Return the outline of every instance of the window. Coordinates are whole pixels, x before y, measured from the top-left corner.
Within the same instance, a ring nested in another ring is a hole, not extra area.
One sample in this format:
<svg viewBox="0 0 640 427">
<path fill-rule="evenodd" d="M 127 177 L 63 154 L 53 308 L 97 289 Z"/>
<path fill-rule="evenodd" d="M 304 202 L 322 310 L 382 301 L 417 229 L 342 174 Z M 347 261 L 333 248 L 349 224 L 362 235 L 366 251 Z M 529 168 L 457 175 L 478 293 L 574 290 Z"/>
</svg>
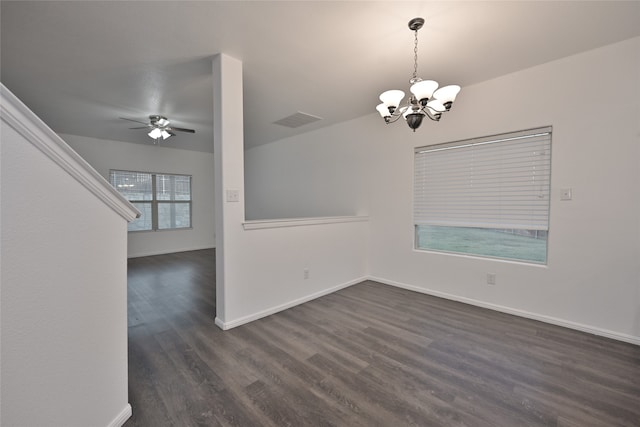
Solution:
<svg viewBox="0 0 640 427">
<path fill-rule="evenodd" d="M 542 128 L 456 142 L 416 148 L 414 171 L 414 207 L 415 247 L 419 249 L 484 256 L 546 264 L 549 214 L 551 156 L 551 127 Z"/>
<path fill-rule="evenodd" d="M 110 170 L 110 182 L 120 192 L 136 207 L 143 213 L 139 218 L 129 223 L 128 231 L 140 231 L 178 229 L 191 227 L 191 176 L 128 171 Z"/>
</svg>

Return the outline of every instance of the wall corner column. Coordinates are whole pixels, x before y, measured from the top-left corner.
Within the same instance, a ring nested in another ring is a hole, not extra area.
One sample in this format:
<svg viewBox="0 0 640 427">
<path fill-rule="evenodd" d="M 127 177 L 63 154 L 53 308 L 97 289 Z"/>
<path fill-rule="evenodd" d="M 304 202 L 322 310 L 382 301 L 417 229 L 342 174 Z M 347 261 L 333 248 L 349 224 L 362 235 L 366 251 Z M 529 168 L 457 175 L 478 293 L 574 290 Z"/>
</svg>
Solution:
<svg viewBox="0 0 640 427">
<path fill-rule="evenodd" d="M 215 194 L 216 270 L 216 324 L 223 329 L 225 329 L 230 293 L 226 291 L 233 282 L 233 269 L 228 267 L 234 258 L 234 249 L 239 240 L 232 235 L 242 229 L 244 219 L 244 147 L 243 124 L 243 75 L 242 62 L 221 52 L 213 58 L 212 70 L 214 83 L 213 88 L 213 106 Z M 237 191 L 237 201 L 229 201 L 227 196 Z"/>
</svg>

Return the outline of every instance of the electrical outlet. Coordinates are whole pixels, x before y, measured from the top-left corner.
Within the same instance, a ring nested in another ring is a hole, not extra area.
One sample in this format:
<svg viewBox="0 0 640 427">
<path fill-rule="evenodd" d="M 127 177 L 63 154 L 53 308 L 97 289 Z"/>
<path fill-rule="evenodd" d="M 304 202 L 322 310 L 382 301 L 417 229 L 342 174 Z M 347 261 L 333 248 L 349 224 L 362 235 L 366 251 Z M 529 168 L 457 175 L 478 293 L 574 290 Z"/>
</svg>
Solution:
<svg viewBox="0 0 640 427">
<path fill-rule="evenodd" d="M 303 278 L 306 279 L 304 280 L 309 279 L 309 275 L 310 273 L 308 268 L 305 268 L 303 271 Z"/>
<path fill-rule="evenodd" d="M 229 189 L 227 189 L 226 192 L 226 201 L 229 202 L 239 202 L 239 190 Z"/>
<path fill-rule="evenodd" d="M 496 283 L 496 274 L 494 273 L 487 273 L 486 279 L 488 285 L 495 285 Z"/>
<path fill-rule="evenodd" d="M 568 201 L 572 200 L 572 188 L 561 188 L 560 193 L 560 200 L 564 201 Z"/>
</svg>

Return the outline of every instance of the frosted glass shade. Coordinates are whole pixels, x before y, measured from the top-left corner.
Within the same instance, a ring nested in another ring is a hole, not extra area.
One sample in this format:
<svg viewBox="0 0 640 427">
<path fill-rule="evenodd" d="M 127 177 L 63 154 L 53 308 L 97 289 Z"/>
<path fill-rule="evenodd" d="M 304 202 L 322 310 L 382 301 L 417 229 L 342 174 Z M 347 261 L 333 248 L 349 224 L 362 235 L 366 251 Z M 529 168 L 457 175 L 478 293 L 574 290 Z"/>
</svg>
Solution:
<svg viewBox="0 0 640 427">
<path fill-rule="evenodd" d="M 164 140 L 165 140 L 171 136 L 171 134 L 165 130 L 164 129 L 161 131 L 161 135 Z"/>
<path fill-rule="evenodd" d="M 430 109 L 430 110 L 433 114 L 445 112 L 446 108 L 440 100 L 436 99 L 433 99 L 427 103 L 426 107 Z"/>
<path fill-rule="evenodd" d="M 449 85 L 441 88 L 434 92 L 433 96 L 443 104 L 445 104 L 448 102 L 453 102 L 460 91 L 460 86 L 456 85 Z"/>
<path fill-rule="evenodd" d="M 148 136 L 154 139 L 157 139 L 161 137 L 162 135 L 162 130 L 158 128 L 153 128 L 148 134 Z"/>
<path fill-rule="evenodd" d="M 405 95 L 404 91 L 398 90 L 389 90 L 382 93 L 379 98 L 386 107 L 390 107 L 397 108 L 400 104 Z"/>
<path fill-rule="evenodd" d="M 164 118 L 160 118 L 157 122 L 157 125 L 161 126 L 159 127 L 164 127 L 170 124 L 169 120 L 168 120 Z"/>
<path fill-rule="evenodd" d="M 431 80 L 425 80 L 416 83 L 412 85 L 410 89 L 411 93 L 415 96 L 418 101 L 431 98 L 434 92 L 438 87 L 438 82 Z"/>
<path fill-rule="evenodd" d="M 389 111 L 387 106 L 384 103 L 382 104 L 377 105 L 376 109 L 380 114 L 383 118 L 388 117 L 391 115 Z"/>
<path fill-rule="evenodd" d="M 411 108 L 407 107 L 403 107 L 402 112 L 403 117 L 404 117 L 406 121 L 406 119 L 409 114 L 415 113 L 419 113 L 419 111 L 415 111 Z"/>
</svg>

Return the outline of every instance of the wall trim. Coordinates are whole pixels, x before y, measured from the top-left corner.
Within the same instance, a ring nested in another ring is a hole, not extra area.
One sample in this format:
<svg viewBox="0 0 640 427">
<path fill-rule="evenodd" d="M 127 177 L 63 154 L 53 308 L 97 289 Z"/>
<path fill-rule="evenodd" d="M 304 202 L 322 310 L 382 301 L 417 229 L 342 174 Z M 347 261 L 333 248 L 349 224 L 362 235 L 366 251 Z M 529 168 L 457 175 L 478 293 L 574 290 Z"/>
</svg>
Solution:
<svg viewBox="0 0 640 427">
<path fill-rule="evenodd" d="M 107 427 L 122 427 L 127 420 L 132 416 L 132 408 L 131 406 L 128 402 L 125 407 L 116 418 L 107 425 Z"/>
<path fill-rule="evenodd" d="M 288 218 L 284 219 L 256 220 L 246 221 L 242 224 L 245 230 L 249 230 L 287 227 L 304 226 L 339 223 L 358 222 L 365 222 L 369 220 L 368 216 L 357 216 L 339 216 L 325 217 L 303 218 Z"/>
<path fill-rule="evenodd" d="M 368 280 L 375 281 L 384 284 L 454 301 L 460 302 L 509 314 L 567 328 L 632 344 L 640 345 L 640 337 L 616 332 L 559 318 L 539 314 L 495 304 L 489 303 L 474 299 L 455 295 L 403 283 L 378 277 L 369 276 Z"/>
<path fill-rule="evenodd" d="M 242 325 L 293 307 L 318 298 L 332 293 L 367 280 L 367 277 L 361 277 L 314 293 L 294 300 L 274 307 L 227 322 L 217 317 L 215 319 L 215 323 L 220 329 L 225 330 L 231 329 Z"/>
<path fill-rule="evenodd" d="M 206 245 L 204 246 L 199 246 L 183 248 L 178 248 L 167 250 L 150 251 L 138 253 L 132 255 L 128 255 L 127 258 L 134 258 L 150 256 L 170 254 L 182 252 L 186 252 L 200 250 L 211 249 L 215 249 L 215 246 Z"/>
<path fill-rule="evenodd" d="M 131 204 L 103 177 L 67 144 L 8 89 L 0 82 L 1 119 L 54 162 L 109 207 L 129 222 L 140 216 L 140 212 Z"/>
<path fill-rule="evenodd" d="M 227 330 L 230 329 L 220 318 L 216 317 L 215 318 L 214 322 L 216 326 L 223 330 Z"/>
</svg>

